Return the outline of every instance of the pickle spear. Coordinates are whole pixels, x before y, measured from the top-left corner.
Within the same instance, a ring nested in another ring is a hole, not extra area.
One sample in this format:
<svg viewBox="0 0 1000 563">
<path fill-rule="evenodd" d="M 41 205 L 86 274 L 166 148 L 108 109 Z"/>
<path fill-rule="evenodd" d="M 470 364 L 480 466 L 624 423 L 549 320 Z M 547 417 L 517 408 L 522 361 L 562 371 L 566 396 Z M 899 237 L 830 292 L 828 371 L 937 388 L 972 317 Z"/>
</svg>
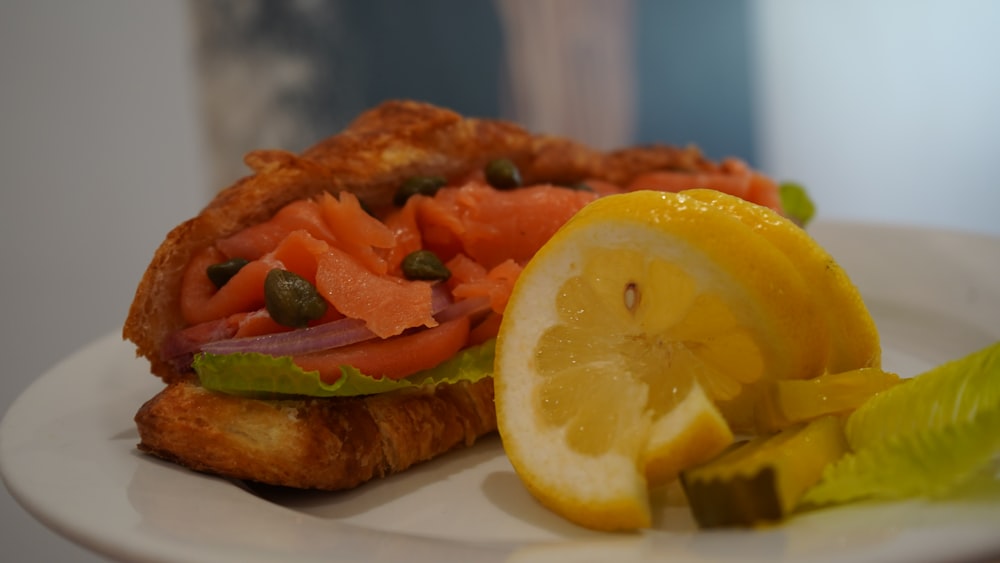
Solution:
<svg viewBox="0 0 1000 563">
<path fill-rule="evenodd" d="M 740 444 L 708 462 L 681 473 L 681 481 L 693 515 L 699 526 L 703 528 L 730 526 L 753 526 L 782 520 L 794 510 L 804 492 L 820 480 L 825 467 L 848 452 L 842 417 L 830 415 L 818 418 L 808 423 L 795 425 L 771 436 L 761 436 Z"/>
</svg>

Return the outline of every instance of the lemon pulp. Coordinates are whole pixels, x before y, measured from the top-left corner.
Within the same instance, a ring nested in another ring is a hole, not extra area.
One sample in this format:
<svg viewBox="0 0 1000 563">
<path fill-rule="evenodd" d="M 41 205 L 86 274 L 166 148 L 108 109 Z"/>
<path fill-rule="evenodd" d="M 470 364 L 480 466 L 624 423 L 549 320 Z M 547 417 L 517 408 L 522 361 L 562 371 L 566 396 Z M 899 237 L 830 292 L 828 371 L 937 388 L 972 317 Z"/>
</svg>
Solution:
<svg viewBox="0 0 1000 563">
<path fill-rule="evenodd" d="M 672 410 L 689 392 L 695 379 L 713 399 L 731 398 L 739 392 L 742 384 L 760 379 L 764 367 L 758 346 L 720 296 L 700 291 L 695 279 L 674 263 L 630 249 L 601 247 L 588 252 L 580 273 L 567 279 L 560 287 L 556 299 L 558 321 L 541 334 L 533 353 L 539 378 L 535 393 L 536 411 L 547 428 L 565 427 L 567 444 L 582 455 L 601 455 L 616 447 L 621 451 L 632 451 L 644 438 L 634 431 Z"/>
</svg>

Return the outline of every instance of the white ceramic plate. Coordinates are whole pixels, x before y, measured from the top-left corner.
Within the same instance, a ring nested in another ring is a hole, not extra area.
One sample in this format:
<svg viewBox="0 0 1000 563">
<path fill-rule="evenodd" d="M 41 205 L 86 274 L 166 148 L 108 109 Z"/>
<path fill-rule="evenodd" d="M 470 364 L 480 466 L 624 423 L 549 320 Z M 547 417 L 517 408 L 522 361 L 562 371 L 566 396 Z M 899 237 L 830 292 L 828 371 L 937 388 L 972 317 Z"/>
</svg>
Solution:
<svg viewBox="0 0 1000 563">
<path fill-rule="evenodd" d="M 253 487 L 191 472 L 137 453 L 132 415 L 161 386 L 130 347 L 113 333 L 78 352 L 38 379 L 9 410 L 0 429 L 0 469 L 9 491 L 30 513 L 57 532 L 104 555 L 123 560 L 243 562 L 262 561 L 501 561 L 542 562 L 570 560 L 631 562 L 650 559 L 678 561 L 958 561 L 1000 556 L 1000 494 L 951 501 L 856 505 L 807 514 L 767 531 L 699 531 L 669 491 L 660 499 L 655 530 L 639 534 L 601 534 L 578 529 L 540 508 L 524 490 L 504 457 L 497 438 L 347 493 L 294 492 Z M 886 368 L 911 376 L 933 365 L 977 350 L 1000 339 L 1000 239 L 968 234 L 857 224 L 817 224 L 811 231 L 846 268 L 863 292 L 882 334 Z"/>
</svg>

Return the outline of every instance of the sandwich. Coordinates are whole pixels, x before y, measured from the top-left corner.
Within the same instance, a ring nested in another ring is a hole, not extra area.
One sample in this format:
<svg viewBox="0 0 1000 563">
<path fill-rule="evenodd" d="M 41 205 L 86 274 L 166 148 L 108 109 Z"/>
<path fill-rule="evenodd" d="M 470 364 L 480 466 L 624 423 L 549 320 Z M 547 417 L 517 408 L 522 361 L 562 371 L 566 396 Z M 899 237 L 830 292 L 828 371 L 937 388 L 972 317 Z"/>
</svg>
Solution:
<svg viewBox="0 0 1000 563">
<path fill-rule="evenodd" d="M 388 101 L 360 115 L 343 131 L 298 154 L 277 150 L 253 151 L 244 158 L 251 173 L 219 192 L 198 215 L 172 229 L 157 249 L 138 286 L 122 332 L 165 385 L 135 415 L 141 451 L 188 468 L 227 478 L 295 488 L 336 490 L 352 488 L 474 443 L 496 430 L 492 378 L 493 344 L 510 290 L 525 262 L 579 209 L 601 196 L 635 189 L 680 190 L 697 187 L 717 189 L 781 210 L 776 183 L 737 159 L 710 162 L 697 148 L 654 145 L 602 152 L 566 138 L 533 134 L 508 121 L 464 117 L 446 109 L 412 101 Z"/>
</svg>

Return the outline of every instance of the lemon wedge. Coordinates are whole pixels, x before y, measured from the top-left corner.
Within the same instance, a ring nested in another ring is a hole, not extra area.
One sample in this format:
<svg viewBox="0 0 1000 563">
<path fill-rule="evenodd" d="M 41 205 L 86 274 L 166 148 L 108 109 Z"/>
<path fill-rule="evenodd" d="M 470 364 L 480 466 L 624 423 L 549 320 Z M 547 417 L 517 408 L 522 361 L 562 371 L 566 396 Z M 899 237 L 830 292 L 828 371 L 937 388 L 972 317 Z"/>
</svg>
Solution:
<svg viewBox="0 0 1000 563">
<path fill-rule="evenodd" d="M 766 381 L 815 377 L 825 372 L 831 349 L 828 318 L 808 281 L 786 253 L 719 202 L 707 202 L 690 195 L 641 191 L 601 198 L 580 211 L 530 260 L 514 287 L 497 340 L 495 378 L 498 426 L 508 458 L 528 490 L 545 506 L 582 526 L 607 530 L 640 528 L 651 525 L 648 487 L 670 482 L 683 470 L 717 455 L 733 441 L 731 427 L 716 405 L 738 400 L 746 390 Z M 734 198 L 722 204 L 753 205 Z"/>
</svg>

